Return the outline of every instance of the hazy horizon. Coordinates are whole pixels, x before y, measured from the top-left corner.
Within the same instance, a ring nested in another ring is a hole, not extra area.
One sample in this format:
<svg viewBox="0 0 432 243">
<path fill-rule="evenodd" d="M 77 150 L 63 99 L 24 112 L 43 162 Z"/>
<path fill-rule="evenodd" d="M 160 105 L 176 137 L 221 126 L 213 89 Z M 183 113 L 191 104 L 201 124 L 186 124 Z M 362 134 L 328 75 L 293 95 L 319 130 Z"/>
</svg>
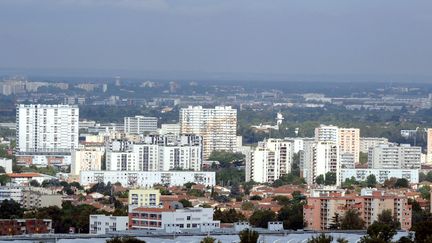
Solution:
<svg viewBox="0 0 432 243">
<path fill-rule="evenodd" d="M 366 1 L 344 0 L 319 1 L 281 0 L 264 1 L 254 0 L 188 0 L 182 1 L 158 0 L 1 0 L 0 5 L 0 75 L 22 74 L 29 76 L 71 76 L 108 77 L 117 75 L 133 78 L 252 80 L 299 81 L 372 81 L 427 82 L 432 80 L 432 66 L 430 60 L 432 53 L 432 30 L 432 2 L 424 0 L 403 1 L 399 0 Z"/>
</svg>

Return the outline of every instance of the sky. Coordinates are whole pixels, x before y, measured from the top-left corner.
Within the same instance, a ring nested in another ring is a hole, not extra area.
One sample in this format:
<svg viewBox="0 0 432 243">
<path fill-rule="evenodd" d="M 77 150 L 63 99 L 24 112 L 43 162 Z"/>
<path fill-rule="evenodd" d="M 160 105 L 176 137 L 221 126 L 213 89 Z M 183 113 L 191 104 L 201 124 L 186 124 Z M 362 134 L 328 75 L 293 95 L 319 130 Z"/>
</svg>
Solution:
<svg viewBox="0 0 432 243">
<path fill-rule="evenodd" d="M 408 80 L 417 78 L 432 82 L 432 9 L 432 0 L 0 0 L 0 71 L 11 70 L 91 70 L 102 73 L 108 70 L 128 70 L 132 73 L 189 74 L 228 74 L 262 78 L 271 77 L 283 78 L 295 75 L 307 75 L 315 77 L 337 75 L 345 77 L 353 76 L 402 77 Z"/>
</svg>

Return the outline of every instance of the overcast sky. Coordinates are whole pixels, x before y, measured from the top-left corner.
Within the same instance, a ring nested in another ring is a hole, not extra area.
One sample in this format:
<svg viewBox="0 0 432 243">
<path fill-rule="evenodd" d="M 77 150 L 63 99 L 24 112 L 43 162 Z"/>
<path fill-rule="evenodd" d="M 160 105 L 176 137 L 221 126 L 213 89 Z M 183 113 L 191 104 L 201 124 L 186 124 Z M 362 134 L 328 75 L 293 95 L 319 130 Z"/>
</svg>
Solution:
<svg viewBox="0 0 432 243">
<path fill-rule="evenodd" d="M 116 69 L 168 72 L 211 72 L 234 73 L 327 75 L 338 74 L 432 76 L 432 0 L 213 0 L 12 0 L 0 0 L 0 68 L 23 68 Z"/>
</svg>

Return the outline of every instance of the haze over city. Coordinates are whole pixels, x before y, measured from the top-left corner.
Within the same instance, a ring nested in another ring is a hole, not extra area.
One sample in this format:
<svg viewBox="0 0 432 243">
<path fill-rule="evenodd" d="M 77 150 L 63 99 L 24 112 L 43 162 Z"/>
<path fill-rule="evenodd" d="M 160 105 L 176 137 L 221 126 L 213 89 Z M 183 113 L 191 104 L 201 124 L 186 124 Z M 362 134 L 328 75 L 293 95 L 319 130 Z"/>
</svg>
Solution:
<svg viewBox="0 0 432 243">
<path fill-rule="evenodd" d="M 65 76 L 116 76 L 163 78 L 227 79 L 296 81 L 300 80 L 359 81 L 429 81 L 432 75 L 430 60 L 432 36 L 430 29 L 432 25 L 432 2 L 425 0 L 404 1 L 400 0 L 365 1 L 317 1 L 274 0 L 270 1 L 244 0 L 192 1 L 148 0 L 59 0 L 26 0 L 22 1 L 4 0 L 0 2 L 0 66 L 3 74 L 13 74 Z"/>
<path fill-rule="evenodd" d="M 0 0 L 0 242 L 181 243 L 432 243 L 432 1 L 427 0 L 156 0 Z"/>
</svg>

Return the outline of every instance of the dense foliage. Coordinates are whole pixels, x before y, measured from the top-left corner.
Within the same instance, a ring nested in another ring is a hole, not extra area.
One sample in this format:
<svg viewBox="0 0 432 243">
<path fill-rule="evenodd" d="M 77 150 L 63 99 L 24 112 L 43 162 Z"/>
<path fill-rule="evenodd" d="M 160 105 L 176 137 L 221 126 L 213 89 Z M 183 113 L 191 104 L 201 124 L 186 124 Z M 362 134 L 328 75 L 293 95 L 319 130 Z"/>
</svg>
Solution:
<svg viewBox="0 0 432 243">
<path fill-rule="evenodd" d="M 246 219 L 244 215 L 242 213 L 238 212 L 234 209 L 230 209 L 224 210 L 223 211 L 218 208 L 216 208 L 213 216 L 214 220 L 220 220 L 222 224 L 223 223 L 232 223 L 236 222 L 243 221 Z"/>
<path fill-rule="evenodd" d="M 240 241 L 240 243 L 257 243 L 258 241 L 259 236 L 258 232 L 253 230 L 247 229 L 244 230 L 239 233 Z"/>
</svg>

